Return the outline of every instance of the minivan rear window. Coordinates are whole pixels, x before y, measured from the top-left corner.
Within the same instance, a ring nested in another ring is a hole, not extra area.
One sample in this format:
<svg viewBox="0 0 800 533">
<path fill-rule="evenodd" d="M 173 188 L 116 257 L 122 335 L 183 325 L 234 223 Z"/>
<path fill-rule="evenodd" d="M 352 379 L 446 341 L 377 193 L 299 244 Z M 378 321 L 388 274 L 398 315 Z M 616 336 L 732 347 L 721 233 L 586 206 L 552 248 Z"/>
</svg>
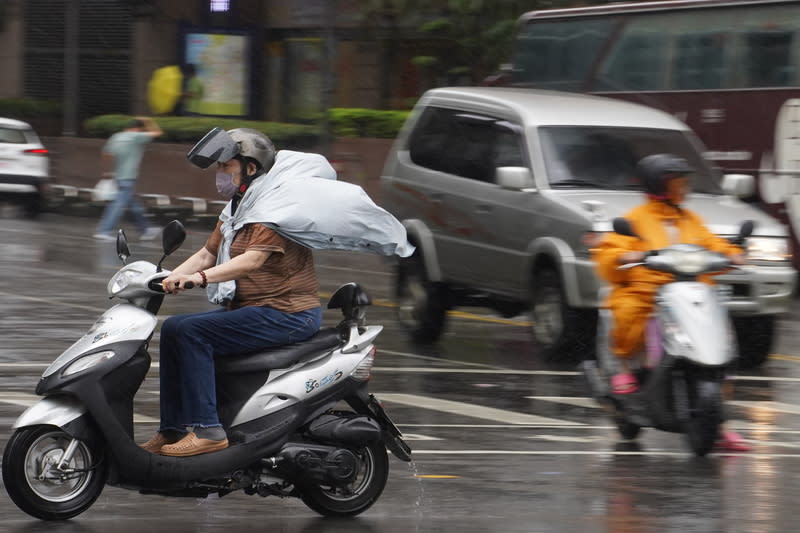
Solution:
<svg viewBox="0 0 800 533">
<path fill-rule="evenodd" d="M 637 162 L 645 156 L 658 153 L 669 153 L 685 158 L 696 171 L 690 178 L 691 189 L 698 193 L 721 194 L 721 190 L 713 173 L 687 135 L 680 131 L 641 128 L 570 126 L 550 126 L 539 128 L 547 174 L 552 188 L 584 187 L 617 190 L 642 190 L 634 171 Z"/>
<path fill-rule="evenodd" d="M 29 141 L 27 141 L 23 130 L 8 128 L 0 127 L 0 143 L 21 144 L 25 144 Z"/>
</svg>

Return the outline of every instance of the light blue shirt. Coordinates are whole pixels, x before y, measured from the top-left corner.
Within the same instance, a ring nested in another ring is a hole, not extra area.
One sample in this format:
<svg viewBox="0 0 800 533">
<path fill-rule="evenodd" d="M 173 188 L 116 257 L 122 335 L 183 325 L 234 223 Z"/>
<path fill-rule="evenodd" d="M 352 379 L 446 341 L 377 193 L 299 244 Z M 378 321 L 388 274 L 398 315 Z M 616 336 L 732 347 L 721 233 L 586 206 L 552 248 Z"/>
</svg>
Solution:
<svg viewBox="0 0 800 533">
<path fill-rule="evenodd" d="M 114 134 L 110 137 L 104 146 L 102 152 L 113 155 L 115 160 L 115 171 L 114 175 L 117 180 L 135 180 L 138 175 L 140 162 L 141 162 L 145 147 L 154 137 L 150 134 L 145 132 L 131 131 L 122 131 Z"/>
</svg>

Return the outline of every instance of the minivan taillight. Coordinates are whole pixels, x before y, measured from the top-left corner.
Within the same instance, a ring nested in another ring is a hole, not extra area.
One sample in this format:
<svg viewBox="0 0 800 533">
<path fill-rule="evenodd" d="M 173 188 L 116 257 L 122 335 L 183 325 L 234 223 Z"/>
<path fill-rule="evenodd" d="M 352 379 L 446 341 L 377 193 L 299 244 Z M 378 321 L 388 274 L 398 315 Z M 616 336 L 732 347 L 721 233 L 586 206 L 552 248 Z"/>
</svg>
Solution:
<svg viewBox="0 0 800 533">
<path fill-rule="evenodd" d="M 25 155 L 26 154 L 41 155 L 46 155 L 50 152 L 46 149 L 42 148 L 37 148 L 39 149 L 28 149 L 24 150 Z"/>
</svg>

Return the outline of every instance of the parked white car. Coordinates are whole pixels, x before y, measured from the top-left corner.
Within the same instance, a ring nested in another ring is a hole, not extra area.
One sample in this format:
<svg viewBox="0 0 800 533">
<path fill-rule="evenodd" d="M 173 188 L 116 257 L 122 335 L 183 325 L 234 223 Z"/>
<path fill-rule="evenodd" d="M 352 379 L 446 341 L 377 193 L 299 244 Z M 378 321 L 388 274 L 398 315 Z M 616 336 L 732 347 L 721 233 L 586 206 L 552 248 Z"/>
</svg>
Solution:
<svg viewBox="0 0 800 533">
<path fill-rule="evenodd" d="M 28 216 L 35 217 L 41 212 L 44 206 L 49 182 L 49 154 L 30 124 L 17 120 L 0 118 L 0 200 L 18 203 L 22 206 Z"/>
<path fill-rule="evenodd" d="M 584 358 L 593 352 L 601 285 L 588 249 L 598 235 L 611 230 L 611 221 L 646 199 L 632 169 L 642 157 L 659 152 L 671 152 L 689 161 L 694 169 L 687 206 L 702 216 L 710 230 L 725 238 L 735 235 L 744 219 L 753 219 L 757 228 L 747 244 L 748 262 L 744 274 L 725 274 L 717 278 L 736 328 L 742 364 L 757 365 L 768 357 L 775 331 L 775 316 L 787 310 L 798 277 L 789 259 L 787 229 L 764 212 L 739 199 L 752 194 L 755 178 L 741 175 L 721 176 L 702 156 L 702 146 L 686 124 L 656 109 L 611 99 L 567 93 L 505 88 L 444 88 L 428 91 L 419 101 L 389 153 L 382 175 L 382 204 L 404 224 L 418 252 L 397 264 L 396 291 L 400 319 L 417 341 L 435 341 L 443 331 L 448 309 L 468 305 L 486 305 L 509 317 L 530 309 L 538 355 L 557 357 L 572 353 Z"/>
</svg>

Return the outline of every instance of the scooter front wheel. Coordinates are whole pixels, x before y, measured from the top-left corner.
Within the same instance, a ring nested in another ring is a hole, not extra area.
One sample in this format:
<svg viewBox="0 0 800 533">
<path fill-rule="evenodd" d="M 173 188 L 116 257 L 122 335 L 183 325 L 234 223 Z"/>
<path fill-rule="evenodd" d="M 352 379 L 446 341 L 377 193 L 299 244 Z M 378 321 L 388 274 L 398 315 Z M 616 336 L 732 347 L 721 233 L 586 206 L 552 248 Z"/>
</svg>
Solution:
<svg viewBox="0 0 800 533">
<path fill-rule="evenodd" d="M 367 445 L 355 452 L 359 460 L 359 470 L 354 480 L 347 487 L 340 487 L 320 485 L 309 485 L 301 487 L 301 498 L 306 505 L 317 513 L 326 516 L 353 516 L 359 514 L 369 508 L 380 496 L 387 482 L 389 468 L 387 451 L 383 442 L 375 442 Z"/>
<path fill-rule="evenodd" d="M 106 461 L 102 460 L 101 454 L 82 441 L 75 441 L 58 427 L 44 425 L 18 429 L 7 443 L 3 457 L 2 466 L 3 481 L 10 497 L 19 508 L 30 515 L 43 520 L 63 520 L 71 518 L 85 511 L 100 495 L 106 482 L 108 470 Z M 69 449 L 71 456 L 66 462 L 61 461 Z"/>
<path fill-rule="evenodd" d="M 723 419 L 721 387 L 719 381 L 699 380 L 690 383 L 690 410 L 690 417 L 686 425 L 686 432 L 690 446 L 696 455 L 700 457 L 704 456 L 711 451 L 719 434 L 720 425 Z"/>
</svg>

